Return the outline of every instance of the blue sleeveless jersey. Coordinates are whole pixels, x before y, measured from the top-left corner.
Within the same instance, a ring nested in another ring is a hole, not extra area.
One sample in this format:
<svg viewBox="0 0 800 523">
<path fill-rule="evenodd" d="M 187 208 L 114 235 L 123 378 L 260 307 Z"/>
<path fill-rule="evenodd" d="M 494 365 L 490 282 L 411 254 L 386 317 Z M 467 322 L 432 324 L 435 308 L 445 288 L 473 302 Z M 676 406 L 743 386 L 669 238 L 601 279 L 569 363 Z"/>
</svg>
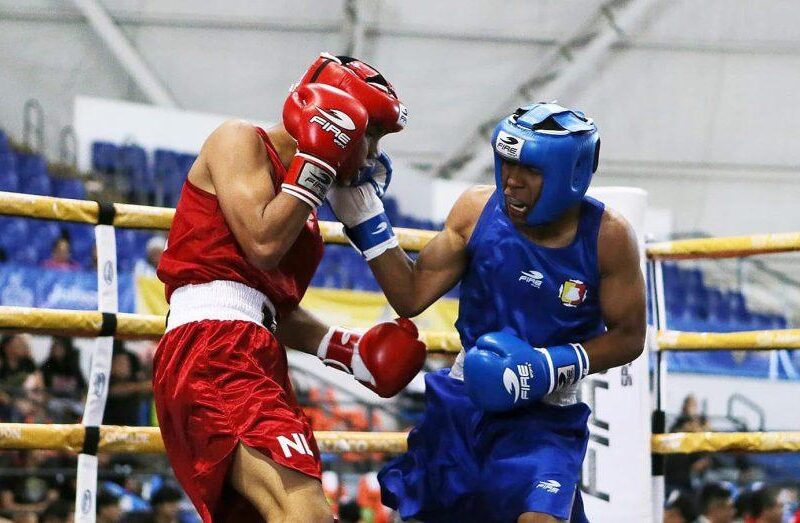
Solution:
<svg viewBox="0 0 800 523">
<path fill-rule="evenodd" d="M 430 523 L 458 523 L 472 521 L 505 523 L 515 521 L 524 512 L 539 512 L 576 523 L 588 523 L 579 489 L 581 466 L 587 448 L 589 407 L 581 402 L 557 406 L 541 401 L 507 413 L 486 413 L 477 408 L 467 395 L 464 381 L 445 370 L 426 374 L 426 409 L 422 421 L 410 432 L 407 452 L 388 463 L 378 475 L 384 504 L 398 511 L 403 519 L 413 518 Z M 583 199 L 576 236 L 569 246 L 553 249 L 535 245 L 516 230 L 499 205 L 496 192 L 486 204 L 467 247 L 470 259 L 461 283 L 459 317 L 456 324 L 465 350 L 471 349 L 482 334 L 506 329 L 536 347 L 589 340 L 605 331 L 600 312 L 597 237 L 605 205 L 589 197 Z"/>
<path fill-rule="evenodd" d="M 600 279 L 596 241 L 605 204 L 587 196 L 583 199 L 576 236 L 571 244 L 560 249 L 538 246 L 518 232 L 505 213 L 495 192 L 487 202 L 467 246 L 469 262 L 461 284 L 459 314 L 456 324 L 464 350 L 470 350 L 480 336 L 489 332 L 507 330 L 536 347 L 586 341 L 604 332 L 605 328 L 601 316 L 599 298 Z"/>
</svg>

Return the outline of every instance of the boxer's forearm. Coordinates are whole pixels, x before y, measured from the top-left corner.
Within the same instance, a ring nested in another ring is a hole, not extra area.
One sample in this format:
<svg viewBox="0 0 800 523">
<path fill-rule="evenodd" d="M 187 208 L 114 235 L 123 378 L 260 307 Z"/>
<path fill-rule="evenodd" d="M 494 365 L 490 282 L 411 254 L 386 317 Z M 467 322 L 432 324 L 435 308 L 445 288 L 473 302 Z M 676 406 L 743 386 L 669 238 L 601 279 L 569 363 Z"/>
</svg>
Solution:
<svg viewBox="0 0 800 523">
<path fill-rule="evenodd" d="M 300 351 L 315 355 L 322 339 L 328 331 L 329 326 L 317 318 L 303 307 L 298 307 L 290 313 L 279 320 L 276 335 L 281 343 L 287 347 Z"/>
<path fill-rule="evenodd" d="M 599 336 L 583 344 L 590 360 L 590 373 L 602 372 L 606 370 L 626 364 L 636 359 L 643 352 L 645 339 L 645 326 L 627 325 L 614 328 Z"/>
<path fill-rule="evenodd" d="M 389 250 L 380 256 L 370 261 L 369 265 L 378 283 L 392 307 L 400 316 L 409 317 L 416 315 L 415 311 L 418 307 L 413 292 L 415 276 L 414 261 L 409 258 L 402 248 L 397 247 Z"/>
<path fill-rule="evenodd" d="M 465 254 L 460 251 L 451 251 L 447 249 L 439 235 L 422 251 L 416 261 L 412 260 L 400 247 L 394 248 L 369 262 L 370 267 L 391 306 L 401 317 L 415 317 L 455 286 L 463 273 L 466 262 Z"/>
<path fill-rule="evenodd" d="M 252 237 L 252 241 L 242 247 L 249 262 L 262 270 L 270 270 L 275 268 L 297 239 L 311 212 L 311 207 L 296 198 L 280 193 L 265 206 L 264 206 Z"/>
</svg>

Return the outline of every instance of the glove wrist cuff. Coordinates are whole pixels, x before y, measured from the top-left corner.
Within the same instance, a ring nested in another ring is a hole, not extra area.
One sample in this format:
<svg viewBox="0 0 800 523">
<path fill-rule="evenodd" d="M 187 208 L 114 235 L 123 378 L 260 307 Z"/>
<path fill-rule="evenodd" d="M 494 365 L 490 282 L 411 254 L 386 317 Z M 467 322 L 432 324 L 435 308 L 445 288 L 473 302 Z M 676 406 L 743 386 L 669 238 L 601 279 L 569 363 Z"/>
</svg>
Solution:
<svg viewBox="0 0 800 523">
<path fill-rule="evenodd" d="M 353 365 L 360 335 L 352 331 L 344 329 L 340 327 L 332 326 L 322 339 L 317 349 L 317 356 L 324 364 L 338 369 L 350 374 L 354 373 Z"/>
<path fill-rule="evenodd" d="M 345 227 L 344 231 L 350 242 L 357 251 L 368 261 L 373 259 L 384 253 L 387 250 L 398 246 L 399 244 L 388 218 L 385 212 L 381 212 L 376 215 L 364 221 L 353 227 Z"/>
<path fill-rule="evenodd" d="M 281 186 L 283 191 L 299 199 L 313 208 L 317 208 L 321 205 L 334 181 L 336 174 L 334 167 L 322 160 L 306 153 L 297 152 L 290 165 L 285 179 Z"/>
<path fill-rule="evenodd" d="M 589 372 L 589 360 L 588 355 L 581 343 L 572 343 L 571 344 L 549 347 L 545 349 L 535 349 L 543 352 L 546 358 L 550 372 L 551 377 L 549 394 L 576 383 L 586 377 Z"/>
</svg>

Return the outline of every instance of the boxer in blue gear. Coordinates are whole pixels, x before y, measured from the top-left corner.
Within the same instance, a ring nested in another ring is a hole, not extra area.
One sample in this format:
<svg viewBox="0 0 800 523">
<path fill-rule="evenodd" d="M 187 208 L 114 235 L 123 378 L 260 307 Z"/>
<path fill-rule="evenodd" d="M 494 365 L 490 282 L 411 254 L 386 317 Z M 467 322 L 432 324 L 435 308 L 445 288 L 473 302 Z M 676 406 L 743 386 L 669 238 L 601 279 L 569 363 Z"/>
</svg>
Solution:
<svg viewBox="0 0 800 523">
<path fill-rule="evenodd" d="M 464 349 L 451 368 L 426 375 L 425 416 L 409 435 L 407 452 L 388 463 L 379 474 L 383 503 L 399 511 L 402 518 L 431 522 L 587 522 L 580 494 L 580 474 L 587 443 L 589 407 L 577 399 L 579 381 L 588 374 L 629 363 L 642 353 L 645 333 L 645 297 L 636 238 L 626 220 L 602 203 L 585 195 L 599 160 L 599 135 L 594 123 L 581 112 L 544 102 L 522 107 L 499 122 L 492 137 L 495 160 L 496 185 L 471 187 L 456 202 L 442 229 L 413 260 L 383 237 L 380 250 L 365 244 L 356 248 L 371 254 L 369 265 L 392 306 L 401 316 L 416 316 L 460 282 L 461 295 L 456 326 Z M 328 196 L 333 209 L 349 229 L 389 229 L 380 199 L 368 183 L 353 187 L 335 187 Z"/>
</svg>

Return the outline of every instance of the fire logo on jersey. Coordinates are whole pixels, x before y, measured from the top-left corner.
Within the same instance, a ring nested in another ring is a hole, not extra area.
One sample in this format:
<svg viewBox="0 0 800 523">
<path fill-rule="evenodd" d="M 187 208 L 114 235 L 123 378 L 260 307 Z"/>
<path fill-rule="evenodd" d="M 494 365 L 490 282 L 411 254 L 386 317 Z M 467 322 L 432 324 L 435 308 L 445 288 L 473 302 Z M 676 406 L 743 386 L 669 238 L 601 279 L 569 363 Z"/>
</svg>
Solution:
<svg viewBox="0 0 800 523">
<path fill-rule="evenodd" d="M 576 279 L 571 279 L 564 282 L 559 289 L 559 295 L 562 305 L 569 307 L 577 307 L 585 301 L 587 294 L 587 287 L 585 283 Z"/>
</svg>

